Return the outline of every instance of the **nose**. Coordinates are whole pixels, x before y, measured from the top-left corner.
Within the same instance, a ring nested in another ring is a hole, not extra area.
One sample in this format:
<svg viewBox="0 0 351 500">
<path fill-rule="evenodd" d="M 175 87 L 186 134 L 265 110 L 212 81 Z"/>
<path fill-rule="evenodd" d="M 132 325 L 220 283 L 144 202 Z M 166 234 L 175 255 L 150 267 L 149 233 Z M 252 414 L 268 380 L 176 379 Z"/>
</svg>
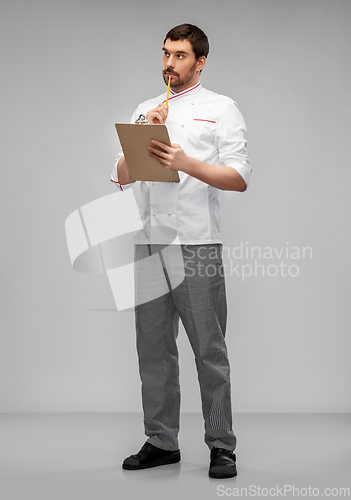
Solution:
<svg viewBox="0 0 351 500">
<path fill-rule="evenodd" d="M 168 59 L 167 58 L 167 62 L 166 66 L 169 68 L 175 69 L 174 68 L 175 59 L 173 55 L 170 55 Z"/>
</svg>

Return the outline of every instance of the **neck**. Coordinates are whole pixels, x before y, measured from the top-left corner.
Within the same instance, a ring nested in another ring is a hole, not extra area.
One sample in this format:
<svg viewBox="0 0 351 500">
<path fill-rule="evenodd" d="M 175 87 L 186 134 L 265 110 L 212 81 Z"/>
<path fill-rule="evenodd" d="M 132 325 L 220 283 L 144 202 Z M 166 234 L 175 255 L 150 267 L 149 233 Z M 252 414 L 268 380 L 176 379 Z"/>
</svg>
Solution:
<svg viewBox="0 0 351 500">
<path fill-rule="evenodd" d="M 192 78 L 192 80 L 185 84 L 181 86 L 178 86 L 174 88 L 173 88 L 171 84 L 171 88 L 172 92 L 177 93 L 179 93 L 184 91 L 194 86 L 200 82 L 199 77 L 197 77 L 194 81 Z"/>
</svg>

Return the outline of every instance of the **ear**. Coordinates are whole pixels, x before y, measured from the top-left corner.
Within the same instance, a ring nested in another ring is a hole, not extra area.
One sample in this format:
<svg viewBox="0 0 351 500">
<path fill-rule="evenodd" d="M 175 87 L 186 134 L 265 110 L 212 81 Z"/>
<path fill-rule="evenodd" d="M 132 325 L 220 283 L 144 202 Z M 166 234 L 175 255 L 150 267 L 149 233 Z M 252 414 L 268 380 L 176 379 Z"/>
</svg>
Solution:
<svg viewBox="0 0 351 500">
<path fill-rule="evenodd" d="M 206 57 L 204 56 L 199 56 L 201 57 L 197 60 L 196 67 L 196 71 L 201 71 L 204 67 L 206 63 Z"/>
</svg>

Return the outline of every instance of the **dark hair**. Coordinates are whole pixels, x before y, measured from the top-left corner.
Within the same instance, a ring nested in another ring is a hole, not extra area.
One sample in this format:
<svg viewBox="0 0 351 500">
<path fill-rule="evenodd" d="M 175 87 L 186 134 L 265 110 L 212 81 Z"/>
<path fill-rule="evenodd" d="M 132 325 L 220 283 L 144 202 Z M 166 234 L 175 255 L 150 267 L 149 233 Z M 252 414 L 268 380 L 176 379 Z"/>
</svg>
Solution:
<svg viewBox="0 0 351 500">
<path fill-rule="evenodd" d="M 205 55 L 206 59 L 209 52 L 209 44 L 208 39 L 204 32 L 201 29 L 194 25 L 185 23 L 175 27 L 170 30 L 167 34 L 164 40 L 164 44 L 168 38 L 172 41 L 184 40 L 188 40 L 191 45 L 195 55 L 196 60 Z"/>
</svg>

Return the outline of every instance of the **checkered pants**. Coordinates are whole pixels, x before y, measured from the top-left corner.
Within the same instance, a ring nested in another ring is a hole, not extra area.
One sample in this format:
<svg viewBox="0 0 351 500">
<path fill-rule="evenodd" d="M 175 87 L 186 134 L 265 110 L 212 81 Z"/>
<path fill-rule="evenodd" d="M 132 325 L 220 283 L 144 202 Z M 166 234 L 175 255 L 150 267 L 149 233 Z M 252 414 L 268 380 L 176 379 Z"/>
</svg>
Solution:
<svg viewBox="0 0 351 500">
<path fill-rule="evenodd" d="M 205 245 L 171 245 L 165 248 L 160 245 L 135 245 L 135 279 L 136 301 L 149 290 L 159 287 L 165 294 L 135 306 L 136 338 L 140 376 L 142 384 L 142 398 L 145 433 L 148 438 L 148 442 L 162 449 L 175 450 L 179 448 L 178 439 L 180 415 L 180 394 L 177 337 L 180 317 L 194 353 L 200 388 L 205 431 L 204 439 L 209 448 L 216 447 L 225 448 L 233 451 L 236 446 L 236 437 L 233 432 L 232 423 L 230 381 L 230 369 L 225 340 L 227 310 L 221 244 L 207 244 Z M 157 257 L 157 252 L 161 258 L 162 272 L 141 270 L 140 261 L 151 255 Z M 172 280 L 181 267 L 174 257 L 176 251 L 181 252 L 185 273 L 185 277 L 181 284 L 172 289 Z"/>
</svg>

